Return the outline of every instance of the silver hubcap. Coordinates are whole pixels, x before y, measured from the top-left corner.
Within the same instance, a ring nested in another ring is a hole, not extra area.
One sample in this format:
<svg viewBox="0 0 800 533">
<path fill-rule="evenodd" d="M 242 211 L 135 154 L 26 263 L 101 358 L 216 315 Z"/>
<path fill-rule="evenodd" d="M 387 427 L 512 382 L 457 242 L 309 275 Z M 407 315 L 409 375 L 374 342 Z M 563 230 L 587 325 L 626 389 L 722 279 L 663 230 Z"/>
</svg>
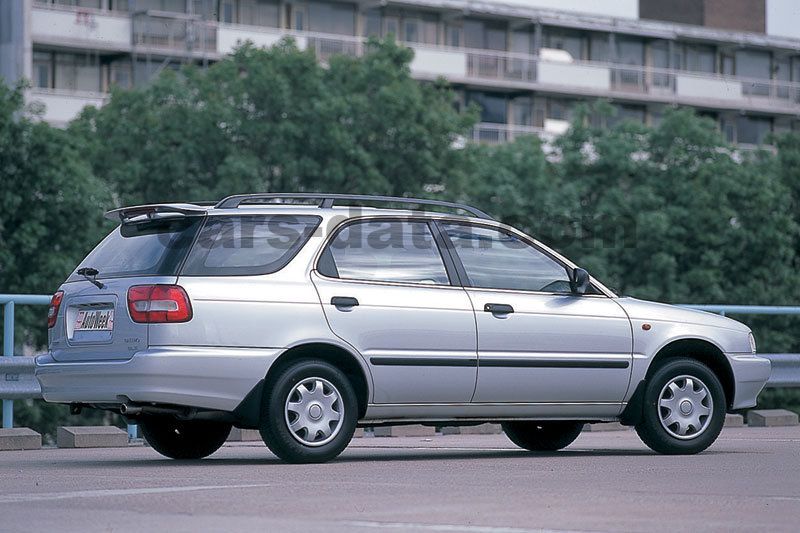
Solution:
<svg viewBox="0 0 800 533">
<path fill-rule="evenodd" d="M 285 406 L 285 420 L 292 436 L 302 444 L 309 446 L 321 446 L 333 440 L 340 430 L 344 411 L 339 391 L 333 384 L 323 378 L 312 377 L 304 379 L 295 385 L 288 396 Z"/>
<path fill-rule="evenodd" d="M 668 433 L 674 437 L 684 440 L 695 438 L 706 430 L 710 423 L 713 411 L 713 401 L 707 386 L 698 378 L 687 375 L 683 375 L 674 378 L 663 387 L 659 397 L 659 416 L 661 424 Z"/>
</svg>

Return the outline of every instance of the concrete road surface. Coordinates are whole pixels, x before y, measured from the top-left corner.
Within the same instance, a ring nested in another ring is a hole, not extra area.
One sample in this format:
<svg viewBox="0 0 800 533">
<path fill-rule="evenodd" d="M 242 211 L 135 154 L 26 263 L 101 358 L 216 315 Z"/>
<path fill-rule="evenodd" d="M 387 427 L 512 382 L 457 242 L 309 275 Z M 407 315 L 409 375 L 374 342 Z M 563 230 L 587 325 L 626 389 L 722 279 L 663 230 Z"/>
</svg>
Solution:
<svg viewBox="0 0 800 533">
<path fill-rule="evenodd" d="M 165 531 L 170 533 L 204 531 L 380 532 L 385 531 L 511 533 L 543 530 L 572 531 L 797 531 L 800 526 L 800 428 L 727 428 L 717 443 L 703 455 L 684 457 L 657 456 L 645 448 L 632 431 L 585 433 L 564 452 L 535 455 L 518 450 L 502 435 L 446 436 L 426 438 L 358 438 L 336 462 L 323 465 L 294 466 L 280 463 L 259 442 L 226 446 L 205 461 L 185 462 L 168 461 L 146 446 L 115 449 L 0 452 L 0 531 Z"/>
</svg>

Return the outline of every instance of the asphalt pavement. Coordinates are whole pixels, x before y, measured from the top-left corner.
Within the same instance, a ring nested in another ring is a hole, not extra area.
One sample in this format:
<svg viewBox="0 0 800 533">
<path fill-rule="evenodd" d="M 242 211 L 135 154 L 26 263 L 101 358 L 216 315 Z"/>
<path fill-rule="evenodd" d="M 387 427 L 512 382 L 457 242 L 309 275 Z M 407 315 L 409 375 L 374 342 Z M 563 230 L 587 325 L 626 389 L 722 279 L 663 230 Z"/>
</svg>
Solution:
<svg viewBox="0 0 800 533">
<path fill-rule="evenodd" d="M 289 465 L 281 463 L 259 442 L 227 445 L 205 461 L 171 462 L 144 445 L 112 449 L 48 449 L 20 452 L 0 452 L 0 532 L 33 531 L 166 531 L 170 533 L 203 531 L 372 532 L 384 531 L 514 533 L 545 530 L 564 531 L 797 531 L 800 526 L 800 427 L 784 428 L 726 428 L 716 444 L 699 456 L 659 456 L 649 451 L 631 431 L 583 433 L 567 450 L 550 454 L 531 454 L 515 448 L 503 435 L 455 435 L 420 438 L 359 438 L 334 462 L 321 465 Z"/>
</svg>

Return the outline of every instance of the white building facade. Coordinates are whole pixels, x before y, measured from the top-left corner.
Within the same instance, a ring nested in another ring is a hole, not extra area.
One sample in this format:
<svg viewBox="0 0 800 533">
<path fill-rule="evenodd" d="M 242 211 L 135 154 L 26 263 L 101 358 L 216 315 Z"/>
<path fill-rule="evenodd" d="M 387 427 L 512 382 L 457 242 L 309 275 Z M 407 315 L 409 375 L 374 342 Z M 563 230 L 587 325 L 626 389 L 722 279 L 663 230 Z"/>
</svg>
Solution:
<svg viewBox="0 0 800 533">
<path fill-rule="evenodd" d="M 617 109 L 615 120 L 634 120 L 649 124 L 657 123 L 668 105 L 687 105 L 714 119 L 728 140 L 741 145 L 761 145 L 769 133 L 800 129 L 800 0 L 365 0 L 360 2 L 272 0 L 0 0 L 0 74 L 9 82 L 23 77 L 32 81 L 27 99 L 45 104 L 44 120 L 63 126 L 86 105 L 103 105 L 112 86 L 130 87 L 145 84 L 161 70 L 189 62 L 209 64 L 223 57 L 244 40 L 268 46 L 291 34 L 300 47 L 313 49 L 322 61 L 333 54 L 361 55 L 366 37 L 392 35 L 415 51 L 412 74 L 421 81 L 447 77 L 464 104 L 474 102 L 481 107 L 481 120 L 472 134 L 477 141 L 498 142 L 533 133 L 556 134 L 565 130 L 576 104 L 601 98 L 610 100 Z"/>
</svg>

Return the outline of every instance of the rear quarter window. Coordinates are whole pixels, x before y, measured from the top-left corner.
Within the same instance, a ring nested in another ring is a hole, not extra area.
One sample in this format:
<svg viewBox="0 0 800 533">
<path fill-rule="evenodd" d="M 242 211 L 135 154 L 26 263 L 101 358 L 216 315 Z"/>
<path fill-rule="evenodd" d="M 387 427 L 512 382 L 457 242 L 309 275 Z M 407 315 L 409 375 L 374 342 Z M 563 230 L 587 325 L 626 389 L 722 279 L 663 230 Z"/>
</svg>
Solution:
<svg viewBox="0 0 800 533">
<path fill-rule="evenodd" d="M 187 258 L 180 275 L 187 276 L 257 275 L 273 273 L 287 265 L 308 240 L 322 220 L 317 216 L 279 215 L 238 215 L 236 216 L 216 216 L 208 217 L 197 238 Z"/>
</svg>

